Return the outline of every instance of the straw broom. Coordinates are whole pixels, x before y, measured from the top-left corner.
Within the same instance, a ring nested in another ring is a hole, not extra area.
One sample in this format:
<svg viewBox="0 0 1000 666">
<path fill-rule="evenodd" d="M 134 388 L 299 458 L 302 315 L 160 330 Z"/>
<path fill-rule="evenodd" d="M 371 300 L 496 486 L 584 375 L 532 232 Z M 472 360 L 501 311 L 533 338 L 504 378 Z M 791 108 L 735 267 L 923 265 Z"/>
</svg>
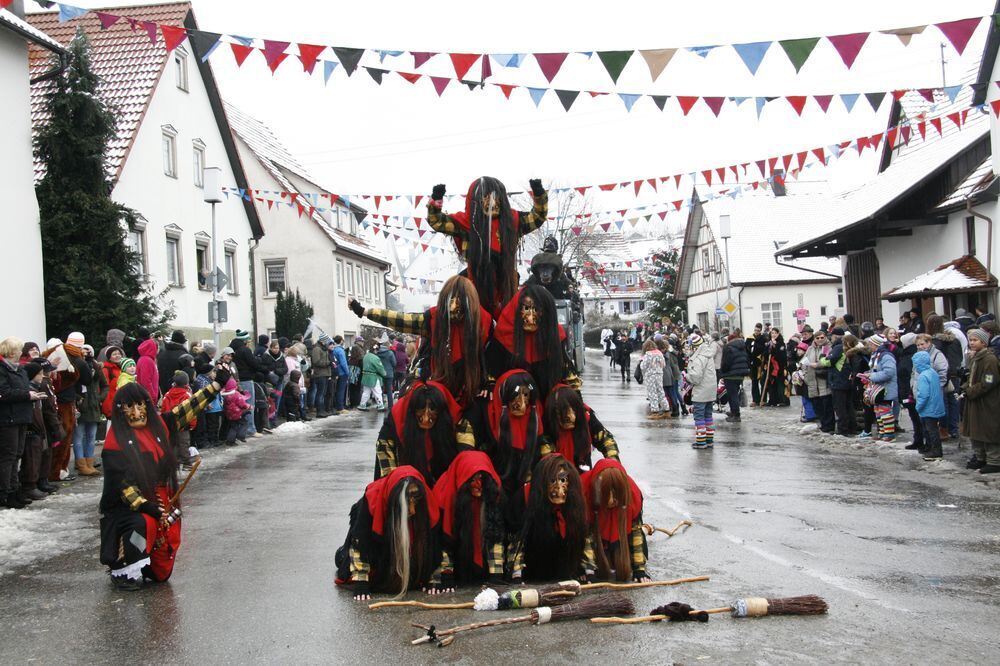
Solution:
<svg viewBox="0 0 1000 666">
<path fill-rule="evenodd" d="M 682 527 L 689 527 L 693 525 L 692 521 L 684 519 L 680 521 L 676 526 L 671 529 L 667 529 L 654 526 L 652 524 L 646 523 L 642 524 L 642 529 L 646 532 L 647 536 L 651 536 L 657 531 L 665 534 L 669 537 L 673 537 Z"/>
<path fill-rule="evenodd" d="M 414 626 L 426 629 L 427 634 L 410 642 L 415 645 L 433 642 L 438 642 L 443 646 L 450 644 L 455 634 L 495 626 L 529 623 L 539 625 L 548 623 L 593 618 L 606 614 L 629 615 L 634 614 L 635 610 L 631 600 L 621 594 L 602 594 L 589 597 L 576 602 L 552 607 L 540 607 L 523 616 L 505 618 L 456 626 L 437 632 L 435 627 L 416 624 Z"/>
<path fill-rule="evenodd" d="M 489 611 L 559 605 L 577 596 L 583 591 L 595 589 L 626 590 L 649 587 L 672 586 L 686 583 L 710 580 L 708 576 L 697 576 L 663 581 L 652 581 L 633 583 L 619 583 L 603 582 L 582 584 L 574 580 L 563 581 L 556 584 L 534 588 L 524 588 L 512 590 L 499 594 L 494 588 L 484 588 L 472 602 L 448 603 L 429 603 L 417 601 L 388 601 L 369 604 L 371 610 L 396 607 L 411 607 L 440 610 L 457 609 L 474 609 L 478 611 Z"/>
<path fill-rule="evenodd" d="M 694 620 L 707 622 L 710 614 L 730 613 L 734 618 L 753 618 L 771 615 L 816 615 L 828 613 L 828 606 L 824 599 L 813 594 L 795 597 L 770 599 L 755 597 L 735 600 L 731 606 L 702 610 L 692 609 L 689 605 L 676 602 L 654 608 L 650 615 L 632 618 L 616 617 L 597 617 L 590 619 L 593 624 L 632 624 L 664 621 L 687 621 Z"/>
</svg>

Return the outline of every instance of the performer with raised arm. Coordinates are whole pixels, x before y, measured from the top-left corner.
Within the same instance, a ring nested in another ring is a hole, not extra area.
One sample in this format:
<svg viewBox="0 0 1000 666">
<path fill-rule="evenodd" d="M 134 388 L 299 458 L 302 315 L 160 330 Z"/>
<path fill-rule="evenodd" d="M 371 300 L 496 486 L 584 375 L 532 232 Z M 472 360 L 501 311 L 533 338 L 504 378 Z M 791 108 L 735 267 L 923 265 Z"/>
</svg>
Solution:
<svg viewBox="0 0 1000 666">
<path fill-rule="evenodd" d="M 436 231 L 452 236 L 460 255 L 464 257 L 468 266 L 467 275 L 477 287 L 483 307 L 496 316 L 501 306 L 512 298 L 518 287 L 517 260 L 519 238 L 543 226 L 548 214 L 548 195 L 538 178 L 529 181 L 533 199 L 532 211 L 512 211 L 505 186 L 497 178 L 481 177 L 470 184 L 467 195 L 465 211 L 447 215 L 442 209 L 446 189 L 444 184 L 435 185 L 428 205 L 427 223 Z"/>
<path fill-rule="evenodd" d="M 141 588 L 144 579 L 162 583 L 170 578 L 181 541 L 180 505 L 174 498 L 178 489 L 177 471 L 178 461 L 170 444 L 170 435 L 196 418 L 213 400 L 231 376 L 229 370 L 221 365 L 216 368 L 211 383 L 161 416 L 147 391 L 137 383 L 125 384 L 118 389 L 113 402 L 110 426 L 103 448 L 104 490 L 100 501 L 101 521 L 100 561 L 109 567 L 112 582 L 120 590 L 136 590 Z"/>
</svg>

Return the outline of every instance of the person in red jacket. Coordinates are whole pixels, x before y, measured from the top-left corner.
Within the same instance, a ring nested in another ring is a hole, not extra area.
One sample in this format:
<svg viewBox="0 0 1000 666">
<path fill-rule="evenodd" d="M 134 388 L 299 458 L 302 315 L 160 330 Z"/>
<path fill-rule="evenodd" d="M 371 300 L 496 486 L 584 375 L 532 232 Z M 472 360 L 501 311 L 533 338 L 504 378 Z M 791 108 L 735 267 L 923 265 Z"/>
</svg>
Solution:
<svg viewBox="0 0 1000 666">
<path fill-rule="evenodd" d="M 177 460 L 186 467 L 190 467 L 199 456 L 198 450 L 191 446 L 191 431 L 197 426 L 197 417 L 186 422 L 178 422 L 175 429 L 169 434 L 174 454 Z M 170 388 L 164 396 L 160 406 L 161 414 L 165 417 L 177 406 L 191 399 L 192 395 L 188 373 L 178 369 L 174 374 Z"/>
<path fill-rule="evenodd" d="M 139 358 L 137 364 L 136 380 L 149 394 L 153 404 L 158 404 L 160 397 L 159 374 L 156 362 L 158 351 L 158 346 L 155 338 L 148 338 L 138 345 Z"/>
</svg>

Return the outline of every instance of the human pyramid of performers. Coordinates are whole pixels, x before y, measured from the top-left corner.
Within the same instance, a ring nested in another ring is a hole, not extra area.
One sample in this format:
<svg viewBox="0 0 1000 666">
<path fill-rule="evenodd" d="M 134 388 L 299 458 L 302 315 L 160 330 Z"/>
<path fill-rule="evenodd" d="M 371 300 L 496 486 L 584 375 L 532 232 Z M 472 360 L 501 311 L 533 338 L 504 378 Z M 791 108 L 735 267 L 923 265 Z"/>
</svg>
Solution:
<svg viewBox="0 0 1000 666">
<path fill-rule="evenodd" d="M 580 397 L 581 382 L 557 317 L 554 295 L 565 298 L 566 279 L 550 242 L 532 262 L 532 276 L 520 286 L 516 267 L 521 237 L 540 228 L 548 216 L 548 196 L 540 180 L 531 180 L 532 210 L 512 211 L 506 190 L 498 179 L 483 177 L 470 184 L 464 211 L 450 214 L 443 211 L 444 184 L 433 187 L 426 220 L 435 231 L 452 236 L 468 267 L 445 283 L 435 306 L 421 313 L 401 313 L 349 301 L 353 313 L 398 331 L 421 336 L 423 341 L 400 396 L 385 419 L 375 446 L 374 480 L 350 510 L 350 526 L 344 544 L 336 553 L 336 584 L 348 587 L 356 600 L 369 600 L 374 593 L 402 596 L 412 589 L 434 594 L 453 592 L 457 586 L 529 581 L 592 580 L 647 581 L 647 547 L 642 525 L 642 494 L 621 463 L 615 439 Z M 593 465 L 593 448 L 604 456 Z"/>
</svg>

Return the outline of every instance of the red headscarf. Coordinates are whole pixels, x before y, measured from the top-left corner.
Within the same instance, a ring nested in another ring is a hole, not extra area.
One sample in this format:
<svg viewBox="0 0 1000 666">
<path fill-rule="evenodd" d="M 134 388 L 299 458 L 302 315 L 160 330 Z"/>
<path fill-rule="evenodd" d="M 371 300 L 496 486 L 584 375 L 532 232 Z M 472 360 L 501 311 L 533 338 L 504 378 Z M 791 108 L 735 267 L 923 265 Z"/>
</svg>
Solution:
<svg viewBox="0 0 1000 666">
<path fill-rule="evenodd" d="M 463 324 L 459 322 L 451 322 L 450 345 L 451 349 L 450 356 L 452 363 L 456 363 L 464 358 L 464 351 L 463 347 L 464 341 Z M 493 318 L 489 312 L 480 307 L 480 325 L 479 338 L 480 342 L 483 346 L 488 339 Z M 438 319 L 438 307 L 430 307 L 430 320 L 431 342 L 434 343 Z M 434 369 L 432 365 L 432 373 Z"/>
<path fill-rule="evenodd" d="M 450 215 L 454 223 L 465 232 L 467 238 L 471 230 L 472 207 L 476 204 L 474 191 L 480 180 L 476 179 L 470 185 L 467 192 L 465 211 L 458 212 Z M 499 226 L 494 224 L 492 228 L 490 247 L 492 252 L 501 253 L 499 230 Z M 516 231 L 520 229 L 520 220 L 518 211 L 511 209 L 511 222 Z M 466 240 L 455 236 L 454 241 L 460 254 L 464 253 Z M 512 248 L 506 251 L 513 251 Z"/>
<path fill-rule="evenodd" d="M 557 528 L 562 538 L 566 538 L 566 523 L 560 507 L 556 505 L 554 512 Z M 531 482 L 524 483 L 523 489 L 525 504 L 527 506 L 530 500 Z M 565 458 L 565 456 L 561 456 L 557 451 L 543 456 L 543 459 L 552 456 L 557 456 Z M 570 466 L 573 467 L 572 458 L 569 458 Z"/>
<path fill-rule="evenodd" d="M 157 440 L 152 431 L 147 427 L 141 428 L 133 428 L 134 441 L 138 446 L 140 452 L 150 454 L 154 461 L 158 463 L 164 452 L 162 447 L 167 444 L 165 442 L 161 445 Z M 103 448 L 104 451 L 122 451 L 121 445 L 118 441 L 112 429 L 109 426 L 106 436 L 105 442 Z M 160 418 L 159 414 L 147 414 L 147 419 Z M 166 433 L 166 426 L 164 425 L 164 430 Z"/>
<path fill-rule="evenodd" d="M 555 435 L 555 450 L 565 458 L 570 461 L 575 461 L 575 447 L 574 434 L 577 429 L 569 430 L 565 430 L 560 427 Z M 583 408 L 584 416 L 585 435 L 588 445 L 592 447 L 591 437 L 589 424 L 590 416 L 590 410 L 584 402 Z M 555 385 L 550 393 L 550 399 L 556 391 L 562 388 L 574 390 L 563 382 Z"/>
<path fill-rule="evenodd" d="M 588 519 L 593 517 L 593 487 L 599 474 L 606 469 L 613 468 L 621 470 L 627 478 L 630 490 L 630 496 L 627 508 L 626 524 L 630 526 L 642 511 L 642 494 L 638 487 L 619 462 L 613 459 L 603 458 L 596 463 L 592 469 L 581 476 L 582 485 L 588 508 Z M 623 509 L 619 507 L 611 510 L 604 507 L 597 508 L 599 533 L 603 540 L 613 543 L 619 540 L 617 513 Z"/>
<path fill-rule="evenodd" d="M 442 512 L 442 529 L 447 536 L 453 536 L 455 516 L 454 511 L 458 490 L 477 473 L 485 473 L 492 477 L 500 489 L 501 482 L 488 456 L 484 452 L 467 450 L 458 454 L 446 472 L 439 478 L 434 487 L 435 500 Z M 479 504 L 480 500 L 474 500 L 473 521 L 473 544 L 482 544 Z M 481 546 L 473 549 L 473 557 L 476 564 L 481 567 L 483 563 Z"/>
<path fill-rule="evenodd" d="M 402 466 L 396 468 L 388 475 L 369 484 L 365 491 L 365 497 L 372 519 L 372 531 L 379 536 L 383 535 L 385 520 L 389 512 L 388 505 L 393 488 L 402 480 L 406 478 L 413 478 L 423 486 L 429 518 L 430 525 L 432 529 L 437 523 L 440 515 L 438 506 L 433 494 L 429 490 L 423 477 L 418 470 L 411 466 Z"/>
<path fill-rule="evenodd" d="M 395 402 L 391 411 L 391 415 L 396 431 L 396 436 L 401 443 L 405 433 L 405 424 L 410 402 L 416 390 L 424 385 L 434 388 L 443 395 L 452 420 L 453 425 L 457 424 L 461 416 L 461 407 L 444 384 L 434 381 L 419 381 L 414 383 L 404 396 Z M 428 436 L 426 437 L 427 459 L 429 463 L 433 453 L 433 446 Z M 404 443 L 408 446 L 413 443 Z"/>
<path fill-rule="evenodd" d="M 501 417 L 505 406 L 501 397 L 505 382 L 510 378 L 518 374 L 529 375 L 525 370 L 513 369 L 500 376 L 494 386 L 492 399 L 488 404 L 488 416 L 490 429 L 495 440 L 499 442 L 500 434 Z M 508 418 L 510 429 L 510 439 L 512 448 L 519 450 L 525 450 L 527 433 L 531 418 L 529 414 L 519 417 L 514 416 L 508 411 Z M 541 434 L 542 430 L 541 411 L 541 404 L 536 400 L 529 408 L 534 406 L 534 416 L 536 423 L 536 434 Z"/>
<path fill-rule="evenodd" d="M 516 353 L 514 330 L 519 317 L 519 302 L 524 288 L 522 287 L 503 307 L 498 318 L 493 337 L 512 354 Z M 534 363 L 546 358 L 549 353 L 559 353 L 558 350 L 540 350 L 536 348 L 535 332 L 523 332 L 525 344 L 525 362 Z M 566 333 L 561 325 L 557 323 L 560 342 L 566 339 Z"/>
</svg>

